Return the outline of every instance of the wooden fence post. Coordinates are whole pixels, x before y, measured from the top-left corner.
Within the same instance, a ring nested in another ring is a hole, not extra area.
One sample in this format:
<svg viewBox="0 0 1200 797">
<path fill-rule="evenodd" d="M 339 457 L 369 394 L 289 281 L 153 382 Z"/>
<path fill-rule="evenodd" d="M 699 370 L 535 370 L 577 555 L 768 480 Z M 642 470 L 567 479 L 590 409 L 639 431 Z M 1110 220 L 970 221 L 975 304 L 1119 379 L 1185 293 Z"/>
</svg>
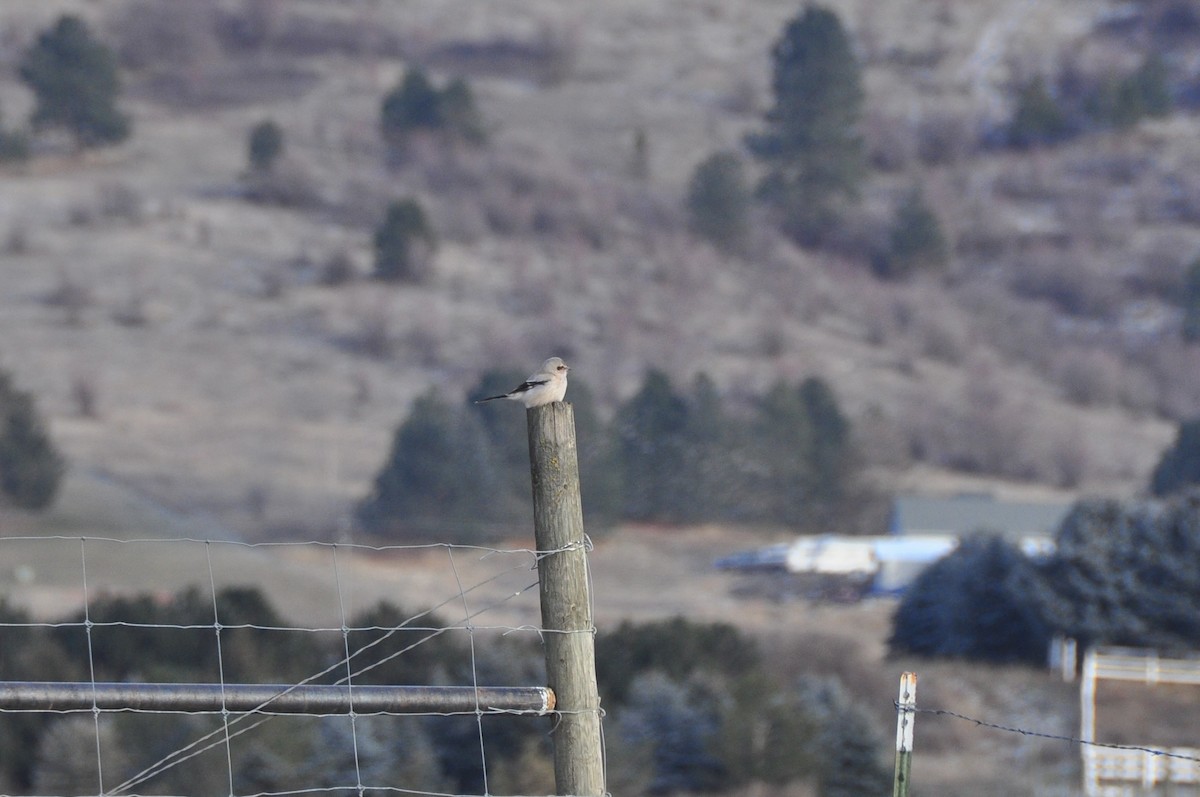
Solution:
<svg viewBox="0 0 1200 797">
<path fill-rule="evenodd" d="M 595 675 L 594 632 L 587 567 L 573 410 L 570 404 L 557 402 L 527 410 L 536 550 L 554 552 L 542 555 L 538 563 L 542 622 L 548 680 L 556 699 L 556 725 L 553 732 L 556 794 L 601 797 L 606 789 L 600 727 L 600 707 Z"/>
<path fill-rule="evenodd" d="M 893 797 L 906 797 L 909 793 L 909 785 L 914 737 L 915 711 L 916 706 L 915 698 L 917 675 L 911 672 L 906 672 L 901 675 L 897 711 L 896 758 Z"/>
</svg>

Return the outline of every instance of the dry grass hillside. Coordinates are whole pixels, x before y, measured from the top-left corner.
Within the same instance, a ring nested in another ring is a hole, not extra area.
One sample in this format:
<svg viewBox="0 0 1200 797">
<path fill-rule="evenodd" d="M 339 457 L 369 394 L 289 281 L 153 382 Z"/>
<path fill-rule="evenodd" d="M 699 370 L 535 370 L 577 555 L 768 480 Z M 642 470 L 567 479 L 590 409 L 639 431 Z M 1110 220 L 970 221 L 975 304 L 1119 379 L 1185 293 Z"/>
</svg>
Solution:
<svg viewBox="0 0 1200 797">
<path fill-rule="evenodd" d="M 9 125 L 24 117 L 32 100 L 14 74 L 20 50 L 62 10 L 82 13 L 123 55 L 134 136 L 120 147 L 79 156 L 47 143 L 31 164 L 4 172 L 0 214 L 0 363 L 34 393 L 77 472 L 121 483 L 151 501 L 239 534 L 333 534 L 368 484 L 412 398 L 432 385 L 462 391 L 488 366 L 530 367 L 550 351 L 569 356 L 579 377 L 608 397 L 628 396 L 649 364 L 683 380 L 707 370 L 735 401 L 744 401 L 778 378 L 821 374 L 836 387 L 885 490 L 994 483 L 1093 492 L 1135 492 L 1200 394 L 1200 354 L 1178 343 L 1178 280 L 1200 246 L 1195 207 L 1196 122 L 1188 112 L 1123 133 L 1097 132 L 1050 150 L 1021 153 L 983 147 L 976 133 L 1006 114 L 1013 82 L 1035 70 L 1126 62 L 1139 44 L 1103 32 L 1104 3 L 833 2 L 862 52 L 869 97 L 863 126 L 876 168 L 856 224 L 860 235 L 835 253 L 799 251 L 765 227 L 757 230 L 752 258 L 729 259 L 687 233 L 680 198 L 694 165 L 716 149 L 735 147 L 768 104 L 769 48 L 796 3 L 609 3 L 573 7 L 551 2 L 178 2 L 5 2 L 0 101 Z M 424 149 L 390 169 L 376 129 L 380 99 L 411 63 L 470 79 L 492 132 L 483 151 Z M 370 268 L 370 234 L 388 200 L 411 193 L 428 205 L 442 241 L 429 285 L 393 288 L 363 278 L 333 289 L 320 283 L 330 261 L 348 258 L 360 276 Z M 957 250 L 950 274 L 899 285 L 878 282 L 865 265 L 862 242 L 880 238 L 896 200 L 916 181 L 923 184 Z M 283 126 L 287 150 L 280 179 L 290 206 L 255 204 L 242 196 L 247 132 L 265 117 Z M 646 136 L 649 176 L 631 174 L 637 131 Z M 228 31 L 255 30 L 255 45 L 231 49 Z"/>
</svg>

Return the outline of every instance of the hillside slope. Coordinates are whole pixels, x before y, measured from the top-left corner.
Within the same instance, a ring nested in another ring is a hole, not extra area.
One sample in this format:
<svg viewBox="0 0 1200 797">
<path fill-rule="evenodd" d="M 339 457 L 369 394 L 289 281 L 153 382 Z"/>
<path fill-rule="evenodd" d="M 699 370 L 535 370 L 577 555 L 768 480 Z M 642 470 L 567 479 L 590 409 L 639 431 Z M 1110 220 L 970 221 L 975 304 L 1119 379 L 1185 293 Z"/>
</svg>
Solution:
<svg viewBox="0 0 1200 797">
<path fill-rule="evenodd" d="M 1095 132 L 1051 150 L 1019 153 L 982 146 L 972 133 L 1002 118 L 1017 68 L 1035 69 L 1090 46 L 1119 53 L 1126 44 L 1101 30 L 1102 3 L 833 2 L 862 49 L 869 97 L 864 129 L 877 166 L 858 223 L 865 241 L 879 237 L 897 198 L 916 180 L 924 185 L 957 247 L 951 274 L 895 285 L 871 277 L 860 245 L 836 254 L 800 251 L 763 226 L 750 259 L 729 259 L 688 235 L 679 198 L 694 165 L 716 149 L 735 147 L 768 105 L 769 47 L 797 4 L 772 0 L 736 10 L 718 2 L 606 3 L 577 8 L 551 2 L 354 4 L 293 0 L 254 17 L 246 4 L 195 1 L 166 21 L 187 46 L 146 55 L 127 73 L 135 136 L 118 148 L 79 156 L 50 148 L 27 166 L 4 172 L 0 216 L 0 364 L 36 395 L 70 461 L 185 513 L 201 513 L 252 536 L 277 532 L 328 535 L 346 530 L 348 506 L 365 493 L 411 400 L 432 385 L 463 391 L 489 366 L 528 368 L 553 351 L 571 359 L 575 374 L 613 402 L 631 393 L 651 364 L 684 381 L 705 370 L 736 403 L 745 403 L 776 380 L 819 374 L 835 385 L 884 490 L 1006 483 L 1072 491 L 1134 493 L 1200 394 L 1200 354 L 1177 343 L 1173 287 L 1200 246 L 1193 210 L 1163 210 L 1170 185 L 1192 197 L 1197 121 L 1181 113 L 1125 133 Z M 380 99 L 412 62 L 426 64 L 437 81 L 458 73 L 470 78 L 493 133 L 484 151 L 427 149 L 390 169 L 376 131 Z M 428 286 L 392 287 L 362 279 L 334 289 L 319 282 L 330 258 L 348 256 L 362 275 L 369 269 L 371 231 L 389 200 L 412 193 L 427 203 L 443 242 Z M 22 117 L 31 101 L 14 75 L 19 50 L 61 9 L 84 13 L 114 44 L 128 48 L 150 23 L 145 3 L 6 2 L 0 12 L 15 45 L 5 52 L 0 97 L 8 123 Z M 293 208 L 255 204 L 243 198 L 246 132 L 268 116 L 284 128 Z M 257 45 L 230 49 L 230 21 L 262 23 Z M 630 174 L 637 131 L 647 139 L 649 177 Z M 920 155 L 938 121 L 957 132 L 934 154 Z"/>
</svg>

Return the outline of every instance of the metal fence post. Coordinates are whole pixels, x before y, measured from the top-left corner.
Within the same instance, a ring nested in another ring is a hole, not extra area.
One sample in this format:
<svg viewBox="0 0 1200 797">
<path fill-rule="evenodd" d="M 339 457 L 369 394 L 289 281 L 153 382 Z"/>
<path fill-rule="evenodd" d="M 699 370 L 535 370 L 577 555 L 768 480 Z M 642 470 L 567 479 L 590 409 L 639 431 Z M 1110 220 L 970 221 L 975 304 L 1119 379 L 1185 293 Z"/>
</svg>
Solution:
<svg viewBox="0 0 1200 797">
<path fill-rule="evenodd" d="M 538 564 L 542 621 L 548 682 L 555 694 L 557 721 L 553 734 L 557 794 L 600 797 L 605 789 L 600 723 L 600 706 L 596 683 L 593 626 L 587 567 L 573 410 L 570 404 L 556 402 L 527 410 L 536 547 L 541 553 Z"/>
<path fill-rule="evenodd" d="M 911 672 L 906 672 L 901 675 L 897 708 L 897 721 L 896 754 L 893 797 L 906 797 L 909 793 L 909 785 L 914 737 L 915 711 L 916 706 L 915 698 L 917 675 Z"/>
</svg>

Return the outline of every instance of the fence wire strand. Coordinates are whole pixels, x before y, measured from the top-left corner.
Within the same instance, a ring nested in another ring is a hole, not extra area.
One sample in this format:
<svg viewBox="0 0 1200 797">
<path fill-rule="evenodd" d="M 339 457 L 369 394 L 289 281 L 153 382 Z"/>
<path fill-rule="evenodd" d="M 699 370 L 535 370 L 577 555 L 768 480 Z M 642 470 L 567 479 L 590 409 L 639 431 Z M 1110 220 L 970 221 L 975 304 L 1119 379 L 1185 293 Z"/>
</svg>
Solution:
<svg viewBox="0 0 1200 797">
<path fill-rule="evenodd" d="M 484 794 L 489 794 L 483 715 L 488 714 L 522 715 L 530 712 L 490 709 L 478 703 L 479 674 L 475 635 L 482 631 L 509 634 L 516 632 L 536 633 L 541 640 L 548 631 L 538 625 L 477 624 L 476 619 L 538 588 L 537 566 L 544 557 L 573 550 L 591 551 L 590 540 L 558 550 L 510 549 L 448 543 L 409 545 L 375 545 L 313 541 L 250 542 L 185 538 L 123 538 L 57 535 L 44 537 L 22 536 L 0 537 L 0 543 L 79 543 L 82 596 L 82 621 L 0 621 L 0 628 L 82 628 L 86 639 L 87 671 L 92 687 L 91 709 L 0 709 L 0 713 L 44 713 L 68 715 L 90 710 L 93 716 L 99 794 L 136 797 L 135 788 L 214 748 L 224 746 L 230 796 L 235 793 L 234 740 L 280 715 L 271 712 L 271 703 L 279 697 L 342 669 L 334 685 L 345 684 L 350 692 L 349 720 L 354 784 L 275 791 L 258 791 L 248 797 L 281 797 L 286 794 L 315 794 L 354 791 L 360 796 L 369 790 L 427 797 L 458 797 L 449 793 L 364 783 L 357 716 L 353 699 L 354 685 L 367 673 L 451 631 L 467 633 L 471 684 L 476 690 L 474 714 L 478 733 Z M 97 668 L 93 631 L 104 628 L 211 630 L 215 638 L 218 679 L 221 691 L 220 726 L 178 745 L 116 786 L 105 786 L 100 714 L 117 713 L 202 715 L 216 712 L 148 709 L 100 709 L 96 698 Z M 170 623 L 91 619 L 91 605 L 97 575 L 89 572 L 89 544 L 126 546 L 157 544 L 204 546 L 208 592 L 212 600 L 213 623 Z M 330 551 L 339 625 L 288 626 L 248 623 L 223 625 L 218 597 L 218 570 L 212 553 L 215 546 L 267 549 L 326 548 Z M 346 552 L 368 554 L 440 550 L 446 551 L 454 586 L 449 595 L 393 626 L 349 626 L 346 583 L 339 554 Z M 248 712 L 230 712 L 226 706 L 226 673 L 222 634 L 237 629 L 298 633 L 340 632 L 342 645 L 336 662 L 290 685 Z M 515 556 L 524 561 L 501 567 L 468 586 L 455 559 L 455 552 L 477 554 L 480 561 L 501 556 Z M 534 579 L 492 599 L 472 605 L 469 597 L 490 585 L 521 572 L 534 572 Z M 402 632 L 421 632 L 419 639 L 367 664 L 360 657 Z M 462 620 L 441 625 L 428 622 L 428 617 L 456 603 L 461 605 Z M 379 636 L 356 647 L 351 644 L 351 632 L 378 632 Z M 461 716 L 464 712 L 428 711 L 414 716 Z M 313 712 L 301 716 L 330 717 L 334 714 Z"/>
<path fill-rule="evenodd" d="M 1128 745 L 1087 740 L 1077 737 L 1032 730 L 996 723 L 968 716 L 961 713 L 944 709 L 915 707 L 901 705 L 897 700 L 892 702 L 899 713 L 919 714 L 946 717 L 971 723 L 979 727 L 1023 736 L 1063 742 L 1081 746 L 1146 753 L 1152 756 L 1200 763 L 1200 757 L 1146 746 Z"/>
</svg>

